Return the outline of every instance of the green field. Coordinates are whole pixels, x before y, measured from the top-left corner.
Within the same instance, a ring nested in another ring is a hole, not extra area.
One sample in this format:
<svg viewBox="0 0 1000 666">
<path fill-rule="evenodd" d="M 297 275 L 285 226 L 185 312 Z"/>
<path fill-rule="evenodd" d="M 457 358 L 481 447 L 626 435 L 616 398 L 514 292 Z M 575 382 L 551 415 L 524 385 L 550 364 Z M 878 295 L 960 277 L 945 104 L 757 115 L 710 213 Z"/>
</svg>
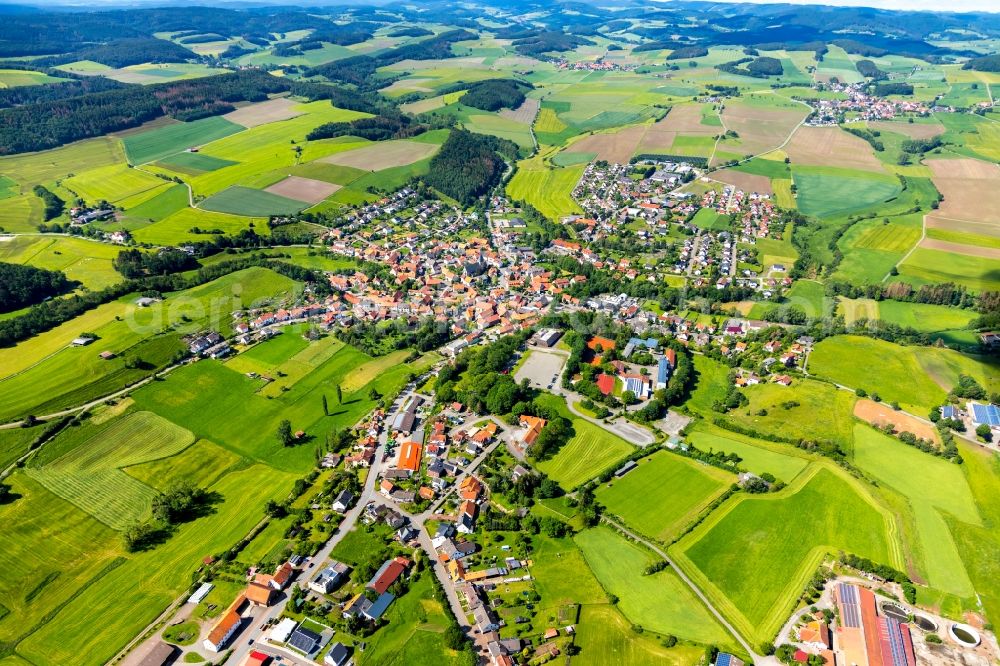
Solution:
<svg viewBox="0 0 1000 666">
<path fill-rule="evenodd" d="M 808 455 L 793 447 L 755 439 L 726 430 L 702 421 L 686 438 L 699 449 L 705 451 L 719 451 L 727 453 L 735 453 L 742 458 L 739 466 L 759 475 L 766 472 L 787 483 L 796 477 L 809 463 Z"/>
<path fill-rule="evenodd" d="M 661 451 L 639 461 L 639 466 L 622 477 L 600 487 L 595 495 L 610 513 L 619 517 L 627 524 L 643 534 L 660 541 L 668 541 L 690 523 L 736 479 L 733 475 L 713 467 L 705 466 L 668 452 Z"/>
<path fill-rule="evenodd" d="M 658 560 L 653 553 L 628 540 L 608 526 L 601 526 L 580 532 L 574 539 L 597 578 L 606 590 L 620 599 L 617 607 L 631 623 L 661 634 L 667 634 L 707 644 L 728 645 L 735 642 L 674 572 L 668 569 L 649 576 L 643 576 L 644 568 Z"/>
<path fill-rule="evenodd" d="M 1000 289 L 1000 272 L 997 271 L 995 259 L 922 248 L 917 248 L 899 267 L 899 273 L 906 280 L 916 285 L 932 283 L 952 282 L 966 286 L 974 292 Z"/>
<path fill-rule="evenodd" d="M 263 217 L 278 215 L 291 215 L 305 208 L 308 204 L 300 201 L 277 195 L 261 190 L 237 186 L 232 186 L 206 199 L 200 204 L 201 208 L 211 211 L 235 215 Z"/>
<path fill-rule="evenodd" d="M 61 270 L 69 279 L 78 281 L 84 286 L 90 289 L 100 289 L 122 281 L 123 277 L 113 267 L 112 262 L 121 250 L 113 245 L 72 237 L 19 236 L 0 243 L 0 261 L 29 265 L 50 270 Z"/>
<path fill-rule="evenodd" d="M 12 69 L 0 69 L 0 88 L 7 88 L 48 84 L 64 83 L 70 79 L 50 76 L 42 72 L 30 70 Z"/>
<path fill-rule="evenodd" d="M 244 460 L 230 451 L 204 440 L 200 440 L 171 457 L 163 458 L 125 467 L 124 471 L 130 476 L 159 491 L 165 491 L 177 483 L 186 482 L 196 487 L 204 488 L 210 486 Z"/>
<path fill-rule="evenodd" d="M 193 147 L 198 147 L 241 131 L 245 128 L 218 116 L 211 117 L 184 123 L 171 124 L 127 137 L 123 141 L 124 146 L 129 162 L 133 164 L 144 164 L 162 159 Z"/>
<path fill-rule="evenodd" d="M 339 346 L 331 356 L 319 358 L 315 367 L 308 373 L 293 373 L 270 384 L 260 379 L 251 379 L 224 364 L 206 361 L 172 372 L 165 381 L 148 385 L 134 394 L 137 406 L 154 410 L 195 433 L 197 437 L 211 441 L 239 455 L 291 471 L 305 471 L 313 465 L 314 441 L 323 441 L 332 430 L 353 425 L 376 404 L 367 394 L 373 386 L 383 395 L 393 395 L 404 385 L 409 372 L 425 367 L 432 357 L 426 357 L 412 364 L 398 364 L 373 378 L 355 391 L 344 391 L 343 404 L 331 408 L 329 416 L 324 416 L 321 401 L 325 393 L 335 403 L 333 385 L 342 384 L 355 369 L 373 360 L 353 347 Z M 293 429 L 306 431 L 308 438 L 301 446 L 283 447 L 275 435 L 278 424 L 283 418 L 291 421 Z M 225 414 L 243 414 L 241 419 L 226 418 Z"/>
<path fill-rule="evenodd" d="M 964 523 L 981 527 L 982 523 L 974 498 L 960 467 L 942 459 L 930 456 L 889 437 L 866 425 L 858 424 L 855 430 L 855 464 L 863 471 L 904 496 L 915 520 L 917 548 L 908 550 L 908 554 L 922 564 L 921 568 L 930 587 L 964 598 L 973 596 L 974 589 L 944 518 L 945 513 Z"/>
<path fill-rule="evenodd" d="M 124 417 L 65 455 L 41 468 L 28 468 L 27 473 L 53 493 L 72 503 L 113 529 L 123 529 L 130 523 L 143 518 L 147 513 L 156 491 L 124 473 L 121 468 L 175 455 L 195 441 L 191 433 L 150 412 L 139 412 Z"/>
<path fill-rule="evenodd" d="M 162 302 L 143 309 L 134 304 L 137 293 L 98 307 L 68 322 L 16 345 L 6 359 L 0 379 L 0 419 L 20 418 L 29 413 L 44 414 L 82 404 L 99 396 L 113 392 L 148 375 L 149 369 L 124 367 L 128 357 L 135 357 L 152 366 L 165 366 L 182 347 L 179 331 L 163 329 L 167 324 L 176 325 L 185 333 L 192 333 L 208 326 L 230 333 L 230 312 L 253 303 L 261 303 L 292 292 L 296 283 L 265 268 L 254 268 L 236 272 L 195 288 L 170 295 Z M 99 338 L 92 346 L 72 347 L 69 343 L 84 331 L 94 332 Z M 116 358 L 106 361 L 98 355 L 105 350 L 115 352 Z M 189 322 L 180 321 L 183 314 Z"/>
<path fill-rule="evenodd" d="M 545 400 L 560 410 L 564 417 L 572 419 L 575 435 L 550 459 L 540 462 L 535 466 L 566 489 L 571 489 L 599 475 L 632 451 L 633 447 L 624 440 L 596 425 L 570 414 L 561 398 L 547 395 Z"/>
<path fill-rule="evenodd" d="M 862 492 L 861 484 L 832 467 L 822 466 L 811 474 L 801 476 L 783 492 L 764 496 L 742 496 L 713 514 L 691 534 L 671 549 L 679 562 L 741 633 L 753 643 L 770 639 L 787 617 L 804 584 L 827 553 L 843 550 L 894 566 L 903 566 L 895 539 L 896 528 L 889 515 L 876 507 L 872 499 Z"/>
<path fill-rule="evenodd" d="M 507 194 L 514 200 L 528 202 L 549 218 L 556 221 L 567 215 L 583 212 L 571 195 L 585 168 L 582 164 L 575 166 L 551 169 L 545 167 L 536 159 L 521 161 L 518 170 L 507 185 Z"/>
<path fill-rule="evenodd" d="M 731 226 L 730 216 L 721 214 L 712 209 L 702 208 L 692 218 L 691 223 L 700 228 L 711 231 L 720 231 L 729 230 Z"/>
<path fill-rule="evenodd" d="M 132 231 L 134 238 L 139 242 L 157 245 L 177 245 L 186 242 L 204 241 L 213 237 L 209 233 L 218 230 L 226 234 L 234 234 L 252 226 L 258 234 L 265 236 L 268 232 L 265 218 L 240 216 L 194 208 L 188 208 L 185 201 L 183 207 L 177 208 L 182 202 L 181 194 L 175 192 L 170 199 L 160 199 L 161 195 L 147 203 L 154 208 L 149 210 L 158 216 L 167 213 L 160 220 Z M 129 211 L 132 215 L 141 207 Z M 195 233 L 194 228 L 200 229 L 202 233 Z M 169 211 L 176 208 L 175 212 Z"/>
<path fill-rule="evenodd" d="M 42 429 L 38 427 L 32 428 L 17 428 L 0 430 L 0 471 L 4 470 L 21 456 L 28 452 L 32 443 L 41 435 Z"/>
<path fill-rule="evenodd" d="M 576 628 L 575 644 L 580 648 L 580 653 L 572 658 L 574 666 L 604 666 L 609 663 L 628 664 L 632 666 L 688 666 L 697 662 L 704 651 L 699 647 L 679 645 L 671 649 L 664 648 L 654 637 L 646 633 L 636 633 L 631 626 L 613 606 L 606 605 L 588 605 L 581 608 L 579 623 Z"/>
<path fill-rule="evenodd" d="M 130 168 L 122 163 L 83 171 L 74 176 L 63 181 L 63 186 L 88 202 L 95 203 L 102 200 L 128 207 L 127 202 L 134 205 L 142 199 L 141 195 L 146 194 L 145 199 L 152 198 L 157 193 L 169 187 L 164 181 L 150 174 Z"/>
<path fill-rule="evenodd" d="M 887 300 L 878 303 L 878 316 L 882 321 L 896 324 L 923 332 L 938 332 L 965 328 L 978 316 L 975 312 L 947 306 L 917 303 L 909 303 Z"/>
<path fill-rule="evenodd" d="M 110 659 L 116 651 L 154 619 L 172 600 L 189 587 L 192 573 L 206 554 L 219 552 L 230 547 L 247 533 L 262 517 L 266 500 L 283 497 L 289 490 L 295 477 L 257 464 L 248 468 L 228 474 L 208 489 L 219 496 L 213 513 L 180 526 L 166 543 L 154 549 L 129 556 L 123 564 L 103 575 L 89 577 L 87 589 L 78 589 L 71 600 L 18 646 L 18 652 L 40 666 L 55 666 L 67 663 L 99 664 Z M 79 543 L 93 544 L 93 537 L 89 535 Z M 65 520 L 59 523 L 63 530 L 73 522 Z M 62 571 L 67 561 L 61 561 L 55 570 Z M 117 539 L 111 543 L 112 552 L 117 551 Z M 31 535 L 32 543 L 37 544 L 38 533 Z M 93 631 L 94 626 L 100 626 L 102 631 Z"/>
<path fill-rule="evenodd" d="M 793 170 L 793 179 L 798 191 L 797 207 L 804 214 L 817 217 L 825 217 L 865 209 L 885 201 L 899 194 L 901 187 L 897 180 L 892 176 L 827 167 L 817 167 L 795 166 Z"/>
<path fill-rule="evenodd" d="M 817 344 L 810 356 L 809 372 L 848 386 L 878 393 L 887 402 L 898 402 L 902 407 L 920 415 L 926 414 L 931 407 L 942 403 L 946 394 L 957 382 L 959 373 L 970 374 L 991 391 L 1000 387 L 1000 378 L 995 365 L 951 350 L 927 347 L 906 347 L 866 337 L 852 336 L 834 336 Z"/>
<path fill-rule="evenodd" d="M 846 450 L 850 448 L 854 421 L 853 408 L 856 397 L 848 391 L 839 390 L 827 383 L 806 379 L 797 379 L 788 387 L 773 383 L 764 383 L 747 387 L 742 391 L 750 401 L 748 406 L 735 409 L 728 413 L 729 419 L 759 432 L 776 436 L 815 441 L 834 441 Z"/>
<path fill-rule="evenodd" d="M 170 155 L 160 160 L 159 164 L 165 165 L 176 170 L 186 171 L 196 174 L 203 172 L 212 171 L 235 164 L 235 162 L 214 157 L 206 154 L 189 152 L 184 151 Z"/>
<path fill-rule="evenodd" d="M 714 401 L 724 399 L 728 389 L 728 368 L 720 363 L 703 355 L 695 355 L 693 359 L 696 373 L 696 381 L 687 405 L 690 409 L 704 414 L 712 412 Z"/>
<path fill-rule="evenodd" d="M 157 222 L 178 212 L 187 207 L 189 203 L 189 191 L 183 184 L 176 184 L 160 192 L 154 197 L 132 208 L 127 211 L 126 226 L 128 219 L 145 220 Z"/>
</svg>

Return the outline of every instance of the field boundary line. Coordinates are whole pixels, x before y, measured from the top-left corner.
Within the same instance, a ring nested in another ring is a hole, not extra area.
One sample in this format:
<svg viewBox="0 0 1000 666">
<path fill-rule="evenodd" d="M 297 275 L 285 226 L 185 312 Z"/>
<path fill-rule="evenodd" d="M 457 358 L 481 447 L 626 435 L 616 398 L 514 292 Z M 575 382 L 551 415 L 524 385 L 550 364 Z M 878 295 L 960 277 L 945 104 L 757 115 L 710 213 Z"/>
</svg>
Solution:
<svg viewBox="0 0 1000 666">
<path fill-rule="evenodd" d="M 602 516 L 601 520 L 624 535 L 636 541 L 652 551 L 668 563 L 669 567 L 674 570 L 680 579 L 693 591 L 696 596 L 749 655 L 754 663 L 760 663 L 762 659 L 742 636 L 713 604 L 709 598 L 693 581 L 672 559 L 666 552 L 642 537 L 635 534 L 627 527 L 612 519 Z"/>
</svg>

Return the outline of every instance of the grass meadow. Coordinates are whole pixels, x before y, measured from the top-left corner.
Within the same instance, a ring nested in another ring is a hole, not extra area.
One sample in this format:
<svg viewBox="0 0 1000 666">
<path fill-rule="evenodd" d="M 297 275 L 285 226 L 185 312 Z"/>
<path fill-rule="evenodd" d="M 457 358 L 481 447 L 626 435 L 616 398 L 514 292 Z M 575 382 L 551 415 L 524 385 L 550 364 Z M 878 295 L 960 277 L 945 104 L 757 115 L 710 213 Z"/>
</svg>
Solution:
<svg viewBox="0 0 1000 666">
<path fill-rule="evenodd" d="M 571 659 L 576 666 L 603 666 L 609 662 L 639 666 L 684 666 L 695 663 L 703 653 L 703 648 L 681 644 L 670 649 L 664 648 L 658 640 L 646 632 L 636 633 L 630 624 L 615 607 L 607 604 L 583 606 L 580 611 L 580 619 L 576 629 L 575 643 L 580 649 L 580 653 Z"/>
<path fill-rule="evenodd" d="M 191 433 L 151 412 L 137 412 L 121 418 L 57 460 L 38 468 L 29 467 L 26 472 L 50 491 L 75 505 L 103 523 L 116 530 L 122 530 L 130 523 L 144 518 L 148 513 L 155 491 L 122 471 L 121 468 L 175 455 L 194 442 Z"/>
<path fill-rule="evenodd" d="M 853 388 L 862 388 L 870 393 L 875 392 L 886 402 L 898 402 L 902 407 L 919 415 L 925 415 L 930 408 L 943 402 L 947 393 L 957 382 L 959 373 L 972 375 L 990 391 L 1000 389 L 1000 377 L 995 362 L 946 349 L 922 347 L 907 347 L 866 337 L 854 336 L 836 336 L 822 341 L 816 345 L 809 359 L 809 372 Z M 850 358 L 852 362 L 844 362 L 844 358 Z"/>
<path fill-rule="evenodd" d="M 861 210 L 882 202 L 898 194 L 902 189 L 894 177 L 882 174 L 830 167 L 794 166 L 793 171 L 793 180 L 797 189 L 797 207 L 804 214 L 817 217 L 824 217 Z"/>
<path fill-rule="evenodd" d="M 660 541 L 668 541 L 690 523 L 735 480 L 735 476 L 713 467 L 705 466 L 669 452 L 663 451 L 638 461 L 638 467 L 625 475 L 601 486 L 596 493 L 598 499 L 610 513 L 620 517 L 623 521 L 640 532 Z"/>
<path fill-rule="evenodd" d="M 823 465 L 810 474 L 801 476 L 784 491 L 764 496 L 740 496 L 713 514 L 692 533 L 672 548 L 672 552 L 738 630 L 753 643 L 770 639 L 787 617 L 804 584 L 826 554 L 843 550 L 898 567 L 903 565 L 895 541 L 896 527 L 889 514 L 878 507 L 862 488 L 861 484 L 832 467 Z"/>
<path fill-rule="evenodd" d="M 940 458 L 933 457 L 863 424 L 856 424 L 854 462 L 861 470 L 903 495 L 914 520 L 916 547 L 907 551 L 918 563 L 929 587 L 963 598 L 972 597 L 975 591 L 944 518 L 945 512 L 956 520 L 978 527 L 983 525 L 975 500 L 961 467 Z"/>
<path fill-rule="evenodd" d="M 718 451 L 738 454 L 742 459 L 740 466 L 759 475 L 766 472 L 788 483 L 806 468 L 810 460 L 810 455 L 788 445 L 778 444 L 748 437 L 718 427 L 706 422 L 700 422 L 686 438 L 699 449 L 705 451 Z"/>
<path fill-rule="evenodd" d="M 156 161 L 217 140 L 241 131 L 243 127 L 231 122 L 220 116 L 214 116 L 183 123 L 175 123 L 129 136 L 122 140 L 129 163 L 138 165 Z"/>
<path fill-rule="evenodd" d="M 264 191 L 240 186 L 232 186 L 204 200 L 199 206 L 205 210 L 232 215 L 262 217 L 294 214 L 306 207 L 306 203 Z"/>
<path fill-rule="evenodd" d="M 84 287 L 96 290 L 115 284 L 123 279 L 113 266 L 112 261 L 120 253 L 120 248 L 106 244 L 79 238 L 65 237 L 18 236 L 4 242 L 0 242 L 0 261 L 27 265 L 50 270 L 59 270 L 66 274 L 69 279 L 79 281 Z"/>
<path fill-rule="evenodd" d="M 600 526 L 578 533 L 574 538 L 594 574 L 608 593 L 617 596 L 620 600 L 617 607 L 631 623 L 661 634 L 671 634 L 681 638 L 707 644 L 725 645 L 735 649 L 735 642 L 674 572 L 668 569 L 649 576 L 643 575 L 644 569 L 658 559 L 653 553 L 630 541 L 608 526 Z"/>
<path fill-rule="evenodd" d="M 995 259 L 924 248 L 917 248 L 899 267 L 899 272 L 903 279 L 916 285 L 935 283 L 953 282 L 967 287 L 974 292 L 1000 289 L 1000 273 Z"/>
<path fill-rule="evenodd" d="M 187 291 L 168 295 L 165 300 L 145 309 L 134 304 L 135 294 L 92 309 L 71 321 L 17 344 L 12 355 L 5 361 L 0 383 L 0 419 L 12 420 L 30 413 L 43 414 L 80 404 L 128 385 L 150 373 L 150 369 L 125 367 L 127 357 L 136 357 L 151 366 L 165 366 L 182 347 L 180 336 L 214 325 L 228 334 L 232 310 L 272 301 L 292 292 L 295 286 L 293 281 L 264 268 L 253 268 L 236 272 Z M 99 338 L 91 346 L 73 347 L 69 343 L 84 331 L 93 332 Z M 116 358 L 106 361 L 98 355 L 105 350 L 115 352 Z"/>
<path fill-rule="evenodd" d="M 575 435 L 552 458 L 535 464 L 539 469 L 567 489 L 571 489 L 599 475 L 633 450 L 633 446 L 619 437 L 581 418 L 573 416 L 568 410 L 562 398 L 551 394 L 542 399 L 560 411 L 563 416 L 572 420 Z"/>
</svg>

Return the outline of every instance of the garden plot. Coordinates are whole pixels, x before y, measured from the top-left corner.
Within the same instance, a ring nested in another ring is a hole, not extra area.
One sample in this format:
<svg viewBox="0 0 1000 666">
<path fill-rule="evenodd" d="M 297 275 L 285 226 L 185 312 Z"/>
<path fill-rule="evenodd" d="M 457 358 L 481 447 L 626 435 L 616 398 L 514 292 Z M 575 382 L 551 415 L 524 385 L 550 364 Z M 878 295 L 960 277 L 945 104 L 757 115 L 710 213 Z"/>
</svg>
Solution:
<svg viewBox="0 0 1000 666">
<path fill-rule="evenodd" d="M 264 191 L 290 199 L 300 201 L 314 205 L 324 200 L 340 189 L 340 185 L 312 179 L 295 176 L 290 176 L 275 184 L 267 187 Z"/>
<path fill-rule="evenodd" d="M 359 148 L 338 153 L 319 160 L 321 162 L 355 168 L 373 172 L 392 167 L 409 165 L 431 156 L 438 150 L 439 146 L 434 144 L 403 140 L 396 141 L 380 142 Z"/>
</svg>

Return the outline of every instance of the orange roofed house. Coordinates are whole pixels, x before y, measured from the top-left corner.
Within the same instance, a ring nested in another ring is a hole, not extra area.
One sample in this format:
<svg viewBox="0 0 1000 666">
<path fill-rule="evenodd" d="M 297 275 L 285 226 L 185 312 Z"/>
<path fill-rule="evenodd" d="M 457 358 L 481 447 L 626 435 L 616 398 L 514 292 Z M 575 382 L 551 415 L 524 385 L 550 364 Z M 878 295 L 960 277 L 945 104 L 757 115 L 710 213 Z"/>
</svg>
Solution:
<svg viewBox="0 0 1000 666">
<path fill-rule="evenodd" d="M 203 643 L 204 647 L 211 652 L 220 652 L 237 632 L 242 624 L 242 617 L 239 611 L 248 599 L 240 593 L 212 628 Z"/>
<path fill-rule="evenodd" d="M 526 446 L 531 446 L 537 439 L 547 422 L 545 419 L 528 415 L 522 415 L 520 418 L 520 425 L 526 429 L 524 434 L 522 440 Z"/>
<path fill-rule="evenodd" d="M 414 441 L 407 441 L 402 444 L 399 454 L 397 464 L 397 468 L 413 472 L 419 471 L 422 449 L 421 445 Z"/>
</svg>

